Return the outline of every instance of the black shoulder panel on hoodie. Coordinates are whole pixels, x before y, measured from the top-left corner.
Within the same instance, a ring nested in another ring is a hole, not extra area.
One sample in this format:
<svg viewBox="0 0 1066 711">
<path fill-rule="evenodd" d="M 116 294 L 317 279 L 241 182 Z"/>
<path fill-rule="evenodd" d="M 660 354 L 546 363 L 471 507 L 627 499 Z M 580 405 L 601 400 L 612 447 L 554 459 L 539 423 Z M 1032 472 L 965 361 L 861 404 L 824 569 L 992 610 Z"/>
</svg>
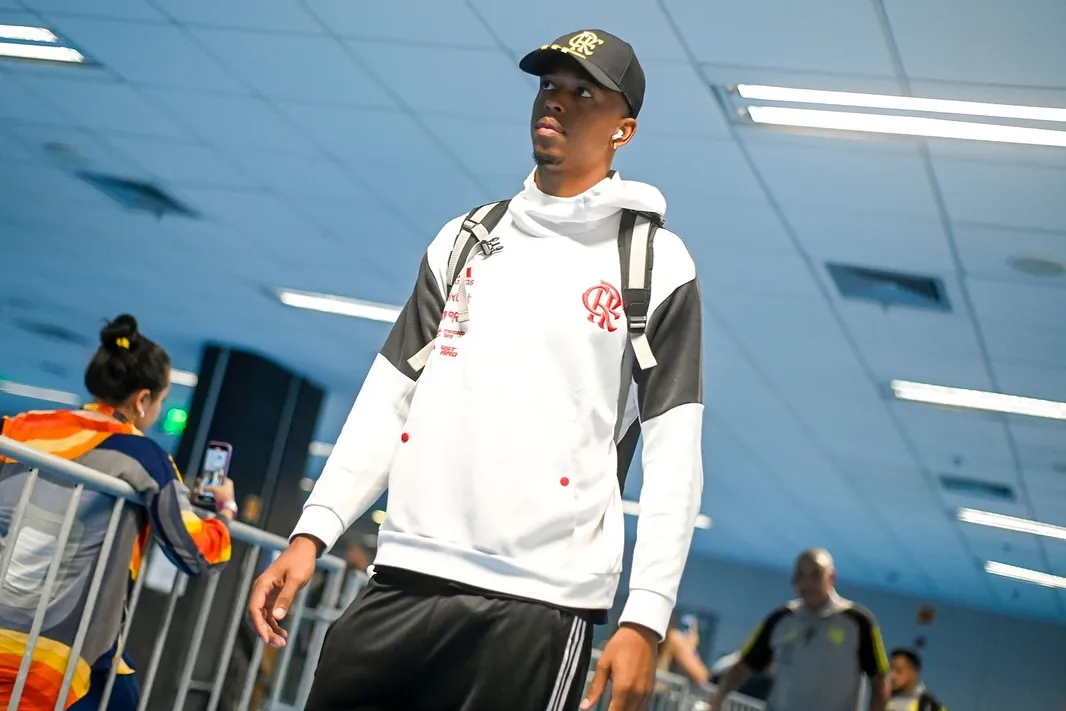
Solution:
<svg viewBox="0 0 1066 711">
<path fill-rule="evenodd" d="M 420 376 L 409 365 L 408 360 L 428 344 L 436 335 L 444 308 L 445 302 L 429 262 L 429 258 L 426 254 L 421 261 L 416 282 L 411 294 L 391 330 L 380 352 L 396 369 L 414 382 Z"/>
</svg>

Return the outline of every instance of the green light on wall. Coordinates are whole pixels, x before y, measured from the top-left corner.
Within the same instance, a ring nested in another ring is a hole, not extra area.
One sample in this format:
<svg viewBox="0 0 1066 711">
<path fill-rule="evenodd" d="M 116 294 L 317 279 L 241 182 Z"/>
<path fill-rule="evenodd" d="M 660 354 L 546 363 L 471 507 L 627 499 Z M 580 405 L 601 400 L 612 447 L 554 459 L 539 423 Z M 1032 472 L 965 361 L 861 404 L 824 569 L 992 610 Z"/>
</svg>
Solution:
<svg viewBox="0 0 1066 711">
<path fill-rule="evenodd" d="M 179 408 L 171 408 L 165 413 L 161 428 L 165 434 L 175 436 L 182 434 L 186 427 L 188 418 L 188 414 L 186 410 Z"/>
</svg>

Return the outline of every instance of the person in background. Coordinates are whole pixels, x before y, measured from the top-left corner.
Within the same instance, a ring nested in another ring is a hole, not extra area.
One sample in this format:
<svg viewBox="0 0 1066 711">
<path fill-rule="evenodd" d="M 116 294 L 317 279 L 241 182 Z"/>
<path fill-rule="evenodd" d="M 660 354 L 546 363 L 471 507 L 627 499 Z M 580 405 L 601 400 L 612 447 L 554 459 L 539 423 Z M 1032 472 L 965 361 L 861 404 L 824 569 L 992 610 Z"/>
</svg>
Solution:
<svg viewBox="0 0 1066 711">
<path fill-rule="evenodd" d="M 889 694 L 888 679 L 889 665 L 876 619 L 870 611 L 837 595 L 835 566 L 829 552 L 823 549 L 811 549 L 800 554 L 796 561 L 793 582 L 800 597 L 771 612 L 758 627 L 741 652 L 741 658 L 722 679 L 711 705 L 711 711 L 721 711 L 729 694 L 737 690 L 753 671 L 762 671 L 776 661 L 777 667 L 768 705 L 774 711 L 855 711 L 859 708 L 865 679 L 871 681 L 869 711 L 885 711 Z"/>
<path fill-rule="evenodd" d="M 705 686 L 709 681 L 709 670 L 698 654 L 699 640 L 698 620 L 693 616 L 687 616 L 679 619 L 676 613 L 672 615 L 666 637 L 660 646 L 657 664 L 658 670 L 684 676 L 697 686 Z"/>
<path fill-rule="evenodd" d="M 945 707 L 927 689 L 921 680 L 922 661 L 918 653 L 910 649 L 898 648 L 891 651 L 891 677 L 892 695 L 887 705 L 887 711 L 947 711 Z"/>
<path fill-rule="evenodd" d="M 107 708 L 113 711 L 133 711 L 140 697 L 131 660 L 117 652 L 129 592 L 144 560 L 151 534 L 177 569 L 188 576 L 200 575 L 224 565 L 232 555 L 229 525 L 237 511 L 232 481 L 209 489 L 218 503 L 218 514 L 202 517 L 193 510 L 183 491 L 181 476 L 169 454 L 143 434 L 156 420 L 169 389 L 170 359 L 165 350 L 139 332 L 135 318 L 123 314 L 102 329 L 101 344 L 86 369 L 85 385 L 94 400 L 80 410 L 34 411 L 3 419 L 2 435 L 50 454 L 82 464 L 130 484 L 145 500 L 144 506 L 125 505 L 106 561 L 99 558 L 115 500 L 86 486 L 77 505 L 76 526 L 64 548 L 40 637 L 32 649 L 27 649 L 28 632 L 40 598 L 46 567 L 55 553 L 60 526 L 75 488 L 67 481 L 0 456 L 0 523 L 5 566 L 0 571 L 0 707 L 7 708 L 24 654 L 33 656 L 18 709 L 22 711 L 50 711 L 55 707 L 77 629 L 89 599 L 90 578 L 99 564 L 106 566 L 68 694 L 60 707 L 81 711 L 96 710 L 113 665 L 118 673 Z M 36 478 L 18 530 L 9 530 L 26 484 Z"/>
</svg>

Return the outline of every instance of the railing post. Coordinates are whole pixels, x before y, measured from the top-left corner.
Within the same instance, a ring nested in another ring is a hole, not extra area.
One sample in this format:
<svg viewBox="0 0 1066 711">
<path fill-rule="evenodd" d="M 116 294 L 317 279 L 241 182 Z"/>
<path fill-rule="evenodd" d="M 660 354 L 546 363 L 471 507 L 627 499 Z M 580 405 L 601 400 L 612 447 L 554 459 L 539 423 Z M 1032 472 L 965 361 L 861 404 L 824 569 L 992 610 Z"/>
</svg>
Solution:
<svg viewBox="0 0 1066 711">
<path fill-rule="evenodd" d="M 113 504 L 108 524 L 98 557 L 79 624 L 69 654 L 67 664 L 54 711 L 62 711 L 66 706 L 66 698 L 70 688 L 84 642 L 98 598 L 120 520 L 124 509 L 125 501 L 117 498 Z"/>
<path fill-rule="evenodd" d="M 78 483 L 71 493 L 55 544 L 55 549 L 49 563 L 41 594 L 26 642 L 27 652 L 21 661 L 8 706 L 8 711 L 17 711 L 33 660 L 33 655 L 47 611 L 48 605 L 73 524 L 76 512 L 85 486 Z M 4 548 L 14 548 L 17 544 L 20 531 L 16 531 L 16 538 Z"/>
<path fill-rule="evenodd" d="M 222 689 L 228 673 L 228 668 L 244 614 L 244 607 L 250 592 L 251 583 L 262 549 L 257 546 L 249 546 L 242 564 L 241 574 L 238 586 L 238 593 L 228 626 L 221 657 L 211 689 L 211 693 L 206 711 L 216 711 L 221 698 Z"/>
</svg>

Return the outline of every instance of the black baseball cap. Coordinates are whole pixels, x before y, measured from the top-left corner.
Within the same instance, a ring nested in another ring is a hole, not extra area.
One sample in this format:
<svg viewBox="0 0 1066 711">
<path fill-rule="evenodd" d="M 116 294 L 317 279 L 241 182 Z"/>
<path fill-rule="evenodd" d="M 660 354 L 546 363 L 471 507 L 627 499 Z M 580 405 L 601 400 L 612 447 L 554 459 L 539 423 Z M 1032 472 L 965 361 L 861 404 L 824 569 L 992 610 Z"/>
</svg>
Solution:
<svg viewBox="0 0 1066 711">
<path fill-rule="evenodd" d="M 570 57 L 598 83 L 608 89 L 621 93 L 627 102 L 634 118 L 638 114 L 643 102 L 645 87 L 645 75 L 631 45 L 617 37 L 603 30 L 582 30 L 562 36 L 551 43 L 529 53 L 519 62 L 521 71 L 540 77 L 555 66 L 561 56 Z"/>
</svg>

